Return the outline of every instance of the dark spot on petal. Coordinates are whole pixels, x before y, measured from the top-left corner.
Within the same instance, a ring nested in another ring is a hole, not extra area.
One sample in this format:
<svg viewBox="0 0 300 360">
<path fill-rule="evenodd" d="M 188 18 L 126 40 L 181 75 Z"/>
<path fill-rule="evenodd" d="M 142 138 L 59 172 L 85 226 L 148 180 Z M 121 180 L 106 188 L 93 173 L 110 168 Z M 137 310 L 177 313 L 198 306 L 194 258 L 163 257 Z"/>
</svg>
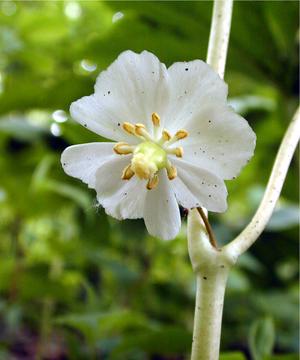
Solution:
<svg viewBox="0 0 300 360">
<path fill-rule="evenodd" d="M 211 123 L 211 120 L 208 120 L 208 123 Z"/>
<path fill-rule="evenodd" d="M 116 124 L 119 126 L 120 126 L 120 123 Z"/>
<path fill-rule="evenodd" d="M 214 187 L 217 188 L 217 185 L 215 183 Z"/>
<path fill-rule="evenodd" d="M 211 198 L 211 194 L 207 195 L 210 197 L 208 198 Z"/>
<path fill-rule="evenodd" d="M 112 92 L 108 91 L 108 95 L 109 94 Z"/>
<path fill-rule="evenodd" d="M 185 71 L 188 71 L 188 68 L 185 68 Z"/>
<path fill-rule="evenodd" d="M 207 277 L 204 276 L 203 279 L 206 280 L 207 280 Z"/>
<path fill-rule="evenodd" d="M 64 167 L 66 164 L 67 163 L 63 163 Z"/>
<path fill-rule="evenodd" d="M 87 127 L 87 124 L 85 122 L 84 127 Z"/>
</svg>

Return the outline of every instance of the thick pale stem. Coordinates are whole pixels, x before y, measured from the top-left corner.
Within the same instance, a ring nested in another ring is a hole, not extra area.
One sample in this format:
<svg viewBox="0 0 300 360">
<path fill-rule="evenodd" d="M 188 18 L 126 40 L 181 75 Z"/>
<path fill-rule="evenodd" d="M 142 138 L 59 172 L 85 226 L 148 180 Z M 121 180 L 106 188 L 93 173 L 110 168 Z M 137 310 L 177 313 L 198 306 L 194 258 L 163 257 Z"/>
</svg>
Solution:
<svg viewBox="0 0 300 360">
<path fill-rule="evenodd" d="M 207 63 L 213 67 L 219 74 L 223 79 L 225 68 L 229 37 L 230 33 L 232 12 L 233 0 L 215 0 L 214 2 L 212 22 L 211 27 L 208 50 L 207 57 Z"/>
<path fill-rule="evenodd" d="M 248 226 L 242 231 L 240 235 L 225 247 L 226 251 L 230 252 L 233 256 L 237 257 L 246 251 L 258 238 L 267 224 L 271 216 L 282 189 L 283 184 L 285 180 L 289 166 L 300 136 L 300 108 L 298 108 L 289 126 L 283 139 L 276 158 L 268 184 L 263 198 L 260 205 Z"/>
<path fill-rule="evenodd" d="M 227 252 L 222 249 L 216 249 L 210 242 L 209 235 L 206 231 L 199 214 L 195 208 L 190 213 L 188 220 L 188 245 L 189 253 L 192 265 L 197 277 L 197 286 L 195 310 L 193 338 L 191 360 L 217 360 L 219 355 L 220 339 L 222 318 L 224 294 L 229 271 L 235 260 Z"/>
<path fill-rule="evenodd" d="M 225 251 L 218 250 L 210 243 L 209 238 L 204 225 L 196 209 L 190 211 L 188 219 L 188 245 L 191 262 L 194 270 L 197 276 L 197 286 L 193 338 L 191 360 L 218 360 L 219 356 L 220 339 L 224 296 L 227 279 L 229 270 L 235 260 L 232 256 Z M 233 0 L 215 0 L 214 4 L 207 58 L 207 63 L 213 67 L 223 79 L 225 67 L 231 23 Z"/>
<path fill-rule="evenodd" d="M 228 268 L 225 267 L 220 270 L 207 271 L 202 274 L 197 274 L 197 287 L 194 323 L 194 334 L 191 359 L 194 360 L 214 360 L 219 358 L 220 339 L 222 319 L 223 305 L 225 289 L 228 276 Z"/>
</svg>

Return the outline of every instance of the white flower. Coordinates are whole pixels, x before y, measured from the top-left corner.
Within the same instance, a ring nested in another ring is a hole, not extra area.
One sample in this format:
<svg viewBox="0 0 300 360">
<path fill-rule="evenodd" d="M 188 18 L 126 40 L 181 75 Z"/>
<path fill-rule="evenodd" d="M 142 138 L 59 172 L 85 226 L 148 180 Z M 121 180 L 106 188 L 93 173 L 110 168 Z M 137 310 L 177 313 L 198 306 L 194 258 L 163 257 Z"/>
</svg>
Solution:
<svg viewBox="0 0 300 360">
<path fill-rule="evenodd" d="M 80 179 L 97 192 L 97 200 L 105 209 L 108 214 L 118 219 L 131 219 L 144 218 L 145 224 L 150 234 L 165 239 L 174 238 L 180 229 L 181 221 L 178 204 L 189 209 L 200 206 L 215 212 L 222 212 L 226 210 L 227 191 L 223 180 L 234 178 L 252 155 L 255 145 L 255 135 L 245 120 L 234 112 L 227 104 L 227 86 L 207 64 L 199 60 L 175 63 L 167 69 L 154 55 L 146 51 L 139 54 L 126 50 L 104 71 L 98 76 L 94 94 L 82 98 L 71 105 L 70 111 L 73 118 L 88 129 L 104 137 L 118 142 L 103 142 L 77 145 L 68 147 L 62 154 L 62 165 L 67 174 Z"/>
</svg>

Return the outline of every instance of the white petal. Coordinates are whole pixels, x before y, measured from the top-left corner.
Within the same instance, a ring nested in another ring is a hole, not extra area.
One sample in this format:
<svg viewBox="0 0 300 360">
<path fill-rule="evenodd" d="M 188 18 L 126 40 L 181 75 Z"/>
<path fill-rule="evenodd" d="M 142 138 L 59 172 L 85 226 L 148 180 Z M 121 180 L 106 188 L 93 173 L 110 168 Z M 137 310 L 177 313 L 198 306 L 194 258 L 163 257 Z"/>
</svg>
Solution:
<svg viewBox="0 0 300 360">
<path fill-rule="evenodd" d="M 256 136 L 245 119 L 235 113 L 229 106 L 216 103 L 207 103 L 198 114 L 193 117 L 184 128 L 189 132 L 189 136 L 180 143 L 184 149 L 184 159 L 187 161 L 207 170 L 223 179 L 231 179 L 237 175 L 242 168 L 252 156 L 255 146 Z"/>
<path fill-rule="evenodd" d="M 190 209 L 198 206 L 204 207 L 210 211 L 219 212 L 224 212 L 227 207 L 226 199 L 227 195 L 227 191 L 224 182 L 210 172 L 190 164 L 180 159 L 171 159 L 172 163 L 176 166 L 178 175 L 175 179 L 171 181 L 172 186 L 179 204 L 186 208 Z"/>
<path fill-rule="evenodd" d="M 106 138 L 115 140 L 116 141 L 125 141 L 133 144 L 137 143 L 137 139 L 135 137 L 128 134 L 122 129 L 122 123 L 125 121 L 123 116 L 124 114 L 118 103 L 116 98 L 109 99 L 105 100 L 97 94 L 92 94 L 94 95 L 86 96 L 72 103 L 70 107 L 70 111 L 72 118 L 85 127 L 94 132 Z"/>
<path fill-rule="evenodd" d="M 99 168 L 96 174 L 96 182 L 97 200 L 105 209 L 108 214 L 120 220 L 125 218 L 132 219 L 142 218 L 143 216 L 145 199 L 147 191 L 145 181 L 140 180 L 135 176 L 129 180 L 122 180 L 121 177 L 123 169 L 130 163 L 131 156 L 120 156 L 112 162 L 107 162 Z"/>
<path fill-rule="evenodd" d="M 152 128 L 151 116 L 154 111 L 159 114 L 163 123 L 165 112 L 169 102 L 169 79 L 168 72 L 164 64 L 160 63 L 159 59 L 150 52 L 144 51 L 139 55 L 131 51 L 125 51 L 110 65 L 108 69 L 100 74 L 95 85 L 95 92 L 101 103 L 101 107 L 106 117 L 100 116 L 97 121 L 102 123 L 108 117 L 115 127 L 118 122 L 124 122 L 141 123 L 145 124 L 150 132 Z M 109 116 L 110 112 L 113 116 Z"/>
<path fill-rule="evenodd" d="M 144 217 L 145 224 L 149 233 L 154 236 L 167 240 L 174 238 L 179 231 L 181 225 L 181 221 L 179 209 L 176 198 L 166 174 L 165 170 L 162 170 L 159 174 L 159 182 L 157 188 L 148 191 L 146 199 Z"/>
<path fill-rule="evenodd" d="M 79 179 L 88 184 L 90 188 L 95 188 L 95 176 L 96 172 L 101 165 L 106 161 L 110 161 L 119 157 L 113 152 L 113 147 L 116 143 L 102 143 L 94 143 L 74 145 L 69 147 L 64 150 L 61 156 L 61 162 L 64 170 L 67 174 L 71 176 Z"/>
<path fill-rule="evenodd" d="M 170 131 L 174 132 L 181 128 L 185 128 L 186 124 L 194 114 L 199 112 L 199 111 L 207 102 L 212 100 L 225 103 L 227 96 L 227 85 L 209 65 L 200 60 L 195 60 L 190 62 L 182 62 L 174 63 L 168 70 L 170 78 L 171 93 L 170 106 L 167 116 L 167 122 L 166 126 Z"/>
</svg>

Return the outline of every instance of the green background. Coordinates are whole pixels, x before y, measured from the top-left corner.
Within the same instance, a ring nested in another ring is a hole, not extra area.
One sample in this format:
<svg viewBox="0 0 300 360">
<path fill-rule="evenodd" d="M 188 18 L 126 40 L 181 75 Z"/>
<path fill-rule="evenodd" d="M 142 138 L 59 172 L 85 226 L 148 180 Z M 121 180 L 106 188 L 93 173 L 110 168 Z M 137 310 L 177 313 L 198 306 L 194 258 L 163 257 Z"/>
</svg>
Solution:
<svg viewBox="0 0 300 360">
<path fill-rule="evenodd" d="M 115 221 L 96 205 L 94 192 L 78 181 L 65 175 L 60 165 L 60 154 L 67 145 L 102 140 L 71 120 L 67 111 L 71 102 L 92 92 L 97 74 L 104 69 L 124 50 L 129 49 L 140 52 L 145 49 L 154 52 L 167 66 L 176 61 L 205 59 L 211 18 L 212 2 L 127 2 L 1 1 L 0 6 L 0 323 L 0 359 L 77 359 L 170 360 L 189 359 L 194 306 L 195 284 L 186 246 L 186 221 L 176 240 L 166 242 L 150 237 L 146 232 L 142 221 Z M 229 98 L 232 106 L 247 119 L 257 134 L 257 145 L 254 157 L 236 180 L 227 183 L 229 192 L 229 210 L 224 214 L 210 217 L 219 242 L 225 243 L 231 240 L 251 218 L 263 194 L 280 141 L 296 108 L 298 99 L 298 2 L 294 1 L 235 2 L 225 79 L 229 86 Z M 242 257 L 231 274 L 226 295 L 222 341 L 223 360 L 260 359 L 296 359 L 298 350 L 298 227 L 298 155 L 293 160 L 278 206 L 264 233 L 250 251 Z M 68 121 L 58 122 L 52 118 L 55 110 L 64 110 Z M 116 12 L 122 12 L 123 16 L 117 20 Z"/>
</svg>

